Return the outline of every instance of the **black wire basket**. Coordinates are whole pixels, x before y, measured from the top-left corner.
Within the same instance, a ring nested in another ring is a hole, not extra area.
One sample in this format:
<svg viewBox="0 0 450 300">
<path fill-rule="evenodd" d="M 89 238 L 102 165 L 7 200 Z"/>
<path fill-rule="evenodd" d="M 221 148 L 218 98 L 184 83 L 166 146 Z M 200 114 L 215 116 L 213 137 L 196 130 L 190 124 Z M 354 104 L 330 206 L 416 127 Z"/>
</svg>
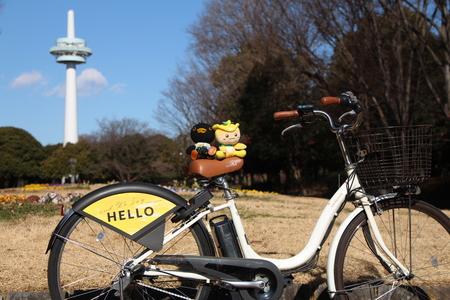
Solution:
<svg viewBox="0 0 450 300">
<path fill-rule="evenodd" d="M 430 176 L 431 168 L 432 146 L 432 125 L 418 125 L 416 126 L 397 126 L 372 129 L 348 136 L 347 145 L 354 162 L 363 157 L 364 159 L 357 167 L 357 173 L 360 179 L 361 186 L 367 189 L 385 189 L 399 186 L 416 185 L 426 181 Z"/>
</svg>

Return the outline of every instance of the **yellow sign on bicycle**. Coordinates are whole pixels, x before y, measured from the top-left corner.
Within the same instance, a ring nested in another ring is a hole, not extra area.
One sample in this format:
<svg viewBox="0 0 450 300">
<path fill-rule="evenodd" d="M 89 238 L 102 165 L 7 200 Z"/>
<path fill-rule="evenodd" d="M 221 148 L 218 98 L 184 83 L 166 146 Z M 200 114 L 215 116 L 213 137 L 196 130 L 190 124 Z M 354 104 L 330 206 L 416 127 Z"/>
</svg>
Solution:
<svg viewBox="0 0 450 300">
<path fill-rule="evenodd" d="M 175 207 L 175 204 L 163 198 L 154 195 L 141 193 L 122 193 L 103 198 L 86 207 L 83 211 L 88 214 L 126 233 L 132 235 L 162 216 Z"/>
</svg>

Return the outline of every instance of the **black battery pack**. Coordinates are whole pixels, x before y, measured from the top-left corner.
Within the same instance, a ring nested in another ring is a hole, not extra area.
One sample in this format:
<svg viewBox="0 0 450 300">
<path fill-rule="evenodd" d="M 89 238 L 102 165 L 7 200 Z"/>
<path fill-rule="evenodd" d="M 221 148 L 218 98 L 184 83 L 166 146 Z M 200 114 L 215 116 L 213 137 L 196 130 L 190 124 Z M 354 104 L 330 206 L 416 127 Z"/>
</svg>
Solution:
<svg viewBox="0 0 450 300">
<path fill-rule="evenodd" d="M 211 219 L 210 224 L 213 229 L 214 234 L 219 248 L 221 252 L 223 257 L 228 257 L 243 258 L 242 253 L 237 239 L 237 235 L 235 229 L 233 225 L 233 220 L 228 218 L 226 215 L 221 215 Z"/>
</svg>

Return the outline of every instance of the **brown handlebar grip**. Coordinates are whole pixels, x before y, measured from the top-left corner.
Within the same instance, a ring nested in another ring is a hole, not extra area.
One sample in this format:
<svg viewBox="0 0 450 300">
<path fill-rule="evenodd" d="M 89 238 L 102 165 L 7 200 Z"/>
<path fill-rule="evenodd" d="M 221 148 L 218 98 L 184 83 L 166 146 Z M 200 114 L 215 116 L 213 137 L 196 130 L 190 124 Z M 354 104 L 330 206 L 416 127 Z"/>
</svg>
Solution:
<svg viewBox="0 0 450 300">
<path fill-rule="evenodd" d="M 340 104 L 340 98 L 336 97 L 323 97 L 321 100 L 322 105 L 326 106 L 327 105 L 336 104 Z"/>
<path fill-rule="evenodd" d="M 292 110 L 294 111 L 285 111 L 275 112 L 274 115 L 273 114 L 275 120 L 285 119 L 287 118 L 298 117 L 299 115 L 298 111 L 296 110 Z"/>
</svg>

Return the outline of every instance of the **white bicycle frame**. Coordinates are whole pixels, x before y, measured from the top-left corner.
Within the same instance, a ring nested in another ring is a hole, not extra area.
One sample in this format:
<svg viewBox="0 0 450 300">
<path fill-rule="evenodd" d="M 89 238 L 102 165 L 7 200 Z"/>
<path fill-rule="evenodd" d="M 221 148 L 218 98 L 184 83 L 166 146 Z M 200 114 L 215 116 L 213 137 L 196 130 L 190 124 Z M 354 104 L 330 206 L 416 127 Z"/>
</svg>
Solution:
<svg viewBox="0 0 450 300">
<path fill-rule="evenodd" d="M 296 255 L 290 258 L 282 259 L 264 258 L 257 254 L 246 241 L 244 230 L 233 200 L 228 202 L 230 209 L 230 213 L 234 223 L 239 241 L 241 246 L 244 258 L 255 258 L 268 260 L 273 263 L 282 271 L 286 271 L 296 269 L 304 265 L 317 254 L 317 251 L 321 249 L 321 244 L 327 233 L 329 227 L 332 223 L 337 215 L 338 211 L 346 200 L 347 190 L 347 185 L 345 182 L 329 201 L 323 210 L 317 221 L 315 226 L 305 247 Z"/>
<path fill-rule="evenodd" d="M 228 199 L 226 203 L 215 207 L 211 205 L 207 209 L 188 221 L 180 228 L 166 235 L 164 239 L 164 244 L 170 241 L 207 215 L 213 212 L 219 211 L 228 208 L 234 225 L 244 258 L 264 259 L 271 262 L 277 266 L 280 271 L 287 271 L 296 269 L 304 265 L 314 257 L 321 248 L 321 245 L 327 235 L 328 229 L 334 221 L 345 202 L 348 190 L 353 190 L 360 187 L 359 178 L 353 174 L 351 180 L 344 182 L 329 201 L 321 213 L 306 245 L 298 254 L 292 257 L 284 259 L 276 259 L 263 257 L 256 253 L 248 242 L 246 236 L 244 228 L 235 203 L 234 198 Z M 353 212 L 348 216 L 339 227 L 332 241 L 329 252 L 327 262 L 327 280 L 328 288 L 332 297 L 336 290 L 334 274 L 334 269 L 337 247 L 343 233 L 352 220 L 364 210 L 377 243 L 382 251 L 375 247 L 378 255 L 395 271 L 400 269 L 405 275 L 409 275 L 409 271 L 398 261 L 385 245 L 374 219 L 370 201 L 363 193 L 357 192 L 356 198 L 360 198 L 361 205 L 355 208 Z M 173 271 L 173 274 L 182 277 L 208 281 L 208 278 L 195 273 L 182 271 Z M 166 271 L 162 272 L 154 270 L 144 272 L 148 276 L 167 276 L 172 271 Z M 135 260 L 135 263 L 139 263 L 145 259 L 152 251 L 143 254 Z M 394 264 L 393 265 L 385 258 L 387 255 Z M 351 171 L 348 171 L 350 177 Z"/>
</svg>

